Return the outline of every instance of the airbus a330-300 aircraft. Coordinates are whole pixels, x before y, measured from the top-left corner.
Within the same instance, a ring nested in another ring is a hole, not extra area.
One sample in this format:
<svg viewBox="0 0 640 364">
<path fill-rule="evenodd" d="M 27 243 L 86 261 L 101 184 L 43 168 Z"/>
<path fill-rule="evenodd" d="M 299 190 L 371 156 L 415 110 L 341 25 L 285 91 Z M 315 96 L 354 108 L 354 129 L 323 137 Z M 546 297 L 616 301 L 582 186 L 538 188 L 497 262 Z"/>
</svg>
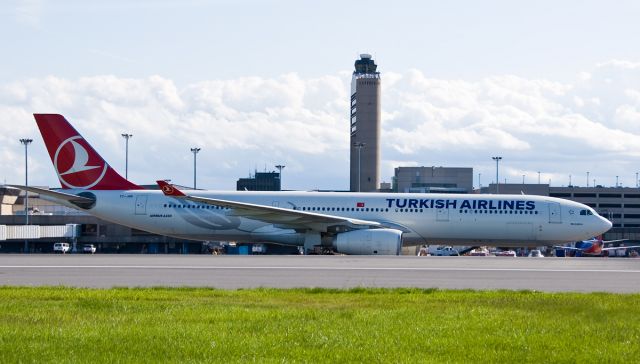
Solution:
<svg viewBox="0 0 640 364">
<path fill-rule="evenodd" d="M 445 244 L 511 246 L 540 246 L 584 240 L 601 234 L 611 227 L 610 221 L 598 215 L 591 207 L 575 202 L 551 197 L 524 195 L 483 195 L 435 194 L 289 192 L 272 192 L 180 190 L 159 180 L 160 190 L 148 190 L 126 180 L 107 164 L 103 159 L 63 116 L 55 114 L 34 114 L 35 118 L 63 189 L 50 190 L 23 186 L 13 186 L 38 193 L 42 197 L 112 222 L 158 234 L 187 239 L 207 241 L 266 242 L 302 246 L 307 250 L 320 245 L 331 248 L 340 253 L 398 255 L 403 244 Z"/>
</svg>

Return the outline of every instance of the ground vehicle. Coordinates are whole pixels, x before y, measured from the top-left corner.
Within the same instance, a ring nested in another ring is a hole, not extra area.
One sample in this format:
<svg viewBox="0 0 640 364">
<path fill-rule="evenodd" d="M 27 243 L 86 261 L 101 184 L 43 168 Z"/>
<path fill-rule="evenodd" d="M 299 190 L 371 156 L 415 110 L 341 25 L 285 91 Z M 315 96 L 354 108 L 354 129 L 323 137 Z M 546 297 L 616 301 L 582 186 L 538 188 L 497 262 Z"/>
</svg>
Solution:
<svg viewBox="0 0 640 364">
<path fill-rule="evenodd" d="M 448 246 L 443 246 L 445 247 L 440 246 L 435 249 L 436 250 L 429 249 L 429 253 L 433 256 L 458 256 L 460 255 L 457 249 L 452 248 L 454 247 Z"/>
<path fill-rule="evenodd" d="M 490 255 L 489 251 L 485 248 L 478 248 L 473 250 L 468 254 L 471 256 L 488 256 Z"/>
<path fill-rule="evenodd" d="M 537 258 L 544 257 L 540 250 L 531 250 L 528 255 L 528 257 L 535 257 Z"/>
<path fill-rule="evenodd" d="M 500 256 L 515 257 L 517 256 L 515 252 L 516 251 L 510 250 L 507 250 L 503 251 L 497 252 L 496 251 L 495 256 Z"/>
<path fill-rule="evenodd" d="M 70 250 L 70 245 L 67 243 L 55 243 L 53 249 L 54 253 L 60 253 L 65 254 L 69 252 Z"/>
<path fill-rule="evenodd" d="M 86 253 L 94 254 L 96 251 L 96 246 L 92 244 L 85 244 L 83 247 L 83 252 Z"/>
</svg>

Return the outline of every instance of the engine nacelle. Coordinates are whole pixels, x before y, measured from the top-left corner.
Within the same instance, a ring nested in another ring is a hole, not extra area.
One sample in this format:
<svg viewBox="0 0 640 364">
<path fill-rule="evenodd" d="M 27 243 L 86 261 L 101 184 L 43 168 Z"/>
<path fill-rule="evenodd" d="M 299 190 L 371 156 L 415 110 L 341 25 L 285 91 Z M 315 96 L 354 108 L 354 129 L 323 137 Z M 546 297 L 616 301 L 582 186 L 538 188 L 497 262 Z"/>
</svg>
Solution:
<svg viewBox="0 0 640 364">
<path fill-rule="evenodd" d="M 333 246 L 336 251 L 340 253 L 352 255 L 400 255 L 402 244 L 402 231 L 394 229 L 364 229 L 362 230 L 356 230 L 337 234 L 333 242 Z"/>
</svg>

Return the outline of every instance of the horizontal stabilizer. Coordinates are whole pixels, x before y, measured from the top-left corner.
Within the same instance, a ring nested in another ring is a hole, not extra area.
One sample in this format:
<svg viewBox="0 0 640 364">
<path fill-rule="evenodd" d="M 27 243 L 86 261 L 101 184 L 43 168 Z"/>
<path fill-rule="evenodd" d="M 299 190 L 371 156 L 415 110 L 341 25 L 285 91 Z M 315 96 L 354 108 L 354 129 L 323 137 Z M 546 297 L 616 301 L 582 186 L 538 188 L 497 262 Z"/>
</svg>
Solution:
<svg viewBox="0 0 640 364">
<path fill-rule="evenodd" d="M 36 187 L 16 185 L 6 185 L 10 187 L 23 190 L 58 199 L 77 204 L 80 203 L 91 203 L 95 202 L 94 199 L 90 198 L 67 193 L 40 188 Z"/>
</svg>

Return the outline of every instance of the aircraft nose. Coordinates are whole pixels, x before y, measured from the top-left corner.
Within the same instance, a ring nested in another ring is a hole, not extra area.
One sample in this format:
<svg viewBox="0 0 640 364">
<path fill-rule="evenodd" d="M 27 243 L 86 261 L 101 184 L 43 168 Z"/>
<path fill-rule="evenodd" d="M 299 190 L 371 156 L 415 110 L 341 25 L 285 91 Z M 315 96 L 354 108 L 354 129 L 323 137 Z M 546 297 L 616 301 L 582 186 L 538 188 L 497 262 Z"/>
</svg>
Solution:
<svg viewBox="0 0 640 364">
<path fill-rule="evenodd" d="M 602 230 L 603 233 L 609 230 L 612 226 L 612 222 L 607 219 L 603 217 L 600 217 L 601 226 Z"/>
</svg>

